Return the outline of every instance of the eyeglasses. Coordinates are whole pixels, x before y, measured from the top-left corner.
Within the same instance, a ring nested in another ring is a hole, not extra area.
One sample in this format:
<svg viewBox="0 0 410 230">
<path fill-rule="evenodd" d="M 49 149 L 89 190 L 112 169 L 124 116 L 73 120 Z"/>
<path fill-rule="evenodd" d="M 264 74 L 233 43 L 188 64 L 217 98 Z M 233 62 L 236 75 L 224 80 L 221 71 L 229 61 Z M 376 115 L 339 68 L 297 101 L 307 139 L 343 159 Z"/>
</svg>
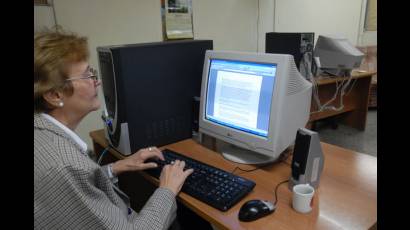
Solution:
<svg viewBox="0 0 410 230">
<path fill-rule="evenodd" d="M 84 79 L 91 79 L 96 82 L 99 81 L 99 76 L 98 78 L 97 71 L 95 69 L 91 68 L 89 68 L 87 72 L 87 76 L 75 77 L 69 78 L 64 81 L 68 81 Z"/>
</svg>

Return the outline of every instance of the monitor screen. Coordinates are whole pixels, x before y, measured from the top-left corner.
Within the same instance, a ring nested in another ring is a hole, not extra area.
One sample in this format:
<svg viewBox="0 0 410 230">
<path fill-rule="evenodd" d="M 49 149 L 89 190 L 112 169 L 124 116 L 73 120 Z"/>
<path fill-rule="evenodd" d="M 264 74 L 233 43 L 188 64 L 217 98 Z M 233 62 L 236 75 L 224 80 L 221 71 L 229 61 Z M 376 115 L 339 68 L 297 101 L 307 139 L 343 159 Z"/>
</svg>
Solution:
<svg viewBox="0 0 410 230">
<path fill-rule="evenodd" d="M 206 110 L 205 118 L 210 121 L 238 130 L 266 138 L 268 136 L 270 112 L 276 72 L 276 64 L 257 63 L 232 60 L 212 59 L 209 66 L 206 105 L 205 112 Z"/>
</svg>

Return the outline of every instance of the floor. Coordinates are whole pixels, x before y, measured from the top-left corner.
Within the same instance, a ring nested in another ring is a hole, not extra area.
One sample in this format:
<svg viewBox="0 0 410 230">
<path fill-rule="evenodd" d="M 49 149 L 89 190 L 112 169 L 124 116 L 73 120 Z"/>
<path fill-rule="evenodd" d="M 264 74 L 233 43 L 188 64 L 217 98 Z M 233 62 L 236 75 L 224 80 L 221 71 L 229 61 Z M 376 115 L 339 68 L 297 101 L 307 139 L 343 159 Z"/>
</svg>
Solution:
<svg viewBox="0 0 410 230">
<path fill-rule="evenodd" d="M 319 134 L 321 141 L 339 146 L 359 152 L 368 154 L 377 157 L 377 110 L 373 109 L 369 109 L 367 117 L 367 122 L 366 127 L 364 131 L 360 131 L 350 127 L 341 124 L 335 129 L 327 122 L 319 122 L 316 126 L 316 130 Z"/>
</svg>

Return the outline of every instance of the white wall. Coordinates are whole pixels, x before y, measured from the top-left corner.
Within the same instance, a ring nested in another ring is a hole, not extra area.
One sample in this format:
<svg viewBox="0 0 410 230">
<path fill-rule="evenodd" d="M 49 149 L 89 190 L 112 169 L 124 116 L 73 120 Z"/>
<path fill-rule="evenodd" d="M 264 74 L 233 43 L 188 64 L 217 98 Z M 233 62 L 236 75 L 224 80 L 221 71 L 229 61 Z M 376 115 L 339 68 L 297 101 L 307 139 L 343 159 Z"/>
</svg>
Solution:
<svg viewBox="0 0 410 230">
<path fill-rule="evenodd" d="M 210 39 L 214 40 L 214 49 L 217 50 L 225 49 L 229 50 L 248 51 L 256 51 L 256 30 L 257 8 L 256 1 L 252 0 L 193 0 L 193 8 L 194 28 L 195 38 L 200 39 Z"/>
<path fill-rule="evenodd" d="M 276 0 L 275 23 L 275 28 L 276 32 L 315 32 L 315 39 L 317 39 L 318 35 L 341 35 L 347 38 L 352 44 L 356 45 L 358 42 L 358 35 L 361 16 L 361 0 Z"/>
<path fill-rule="evenodd" d="M 265 51 L 265 41 L 266 33 L 269 32 L 273 32 L 274 30 L 274 13 L 275 1 L 273 0 L 259 0 L 259 15 L 258 32 L 259 30 L 258 37 L 258 52 L 260 52 L 264 53 Z"/>
<path fill-rule="evenodd" d="M 359 45 L 365 46 L 372 45 L 377 45 L 377 31 L 363 31 L 359 36 L 359 42 L 358 40 Z"/>
<path fill-rule="evenodd" d="M 36 31 L 45 27 L 49 28 L 55 25 L 52 8 L 50 6 L 40 5 L 34 7 L 34 30 Z"/>
</svg>

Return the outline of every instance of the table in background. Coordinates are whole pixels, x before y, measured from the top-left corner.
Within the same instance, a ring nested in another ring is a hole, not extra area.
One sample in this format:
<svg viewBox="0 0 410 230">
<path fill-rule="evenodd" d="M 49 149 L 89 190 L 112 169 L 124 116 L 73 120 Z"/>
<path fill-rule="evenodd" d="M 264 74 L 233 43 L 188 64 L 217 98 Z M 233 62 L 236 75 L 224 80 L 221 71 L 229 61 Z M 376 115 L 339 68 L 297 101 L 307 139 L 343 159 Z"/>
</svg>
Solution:
<svg viewBox="0 0 410 230">
<path fill-rule="evenodd" d="M 350 90 L 348 94 L 343 97 L 344 108 L 339 111 L 327 110 L 319 112 L 317 105 L 312 95 L 311 108 L 311 112 L 308 125 L 306 126 L 309 128 L 314 127 L 314 122 L 326 118 L 338 115 L 342 115 L 340 117 L 341 124 L 342 123 L 360 130 L 364 130 L 366 126 L 367 113 L 368 109 L 371 82 L 372 76 L 377 72 L 362 72 L 352 71 L 352 79 L 350 84 L 354 84 L 350 91 L 351 85 L 347 87 L 347 91 Z M 318 92 L 320 101 L 322 105 L 332 98 L 336 91 L 336 84 L 341 83 L 345 80 L 347 80 L 347 77 L 326 77 L 320 76 L 316 78 L 318 85 Z M 335 100 L 328 105 L 338 108 L 340 105 L 340 90 Z"/>
<path fill-rule="evenodd" d="M 377 223 L 377 158 L 366 155 L 321 142 L 325 158 L 324 169 L 319 187 L 315 193 L 312 211 L 308 214 L 299 214 L 291 208 L 292 194 L 285 183 L 278 188 L 278 200 L 276 212 L 268 216 L 252 222 L 239 222 L 238 217 L 238 212 L 243 203 L 251 199 L 265 199 L 274 201 L 274 189 L 277 184 L 288 179 L 291 173 L 290 165 L 291 161 L 291 156 L 286 161 L 266 166 L 261 169 L 250 172 L 243 172 L 238 170 L 234 173 L 255 181 L 256 185 L 254 189 L 238 203 L 226 212 L 222 212 L 182 192 L 178 196 L 178 200 L 199 215 L 220 229 L 337 229 L 368 229 Z M 206 147 L 209 143 L 205 140 L 203 145 L 199 144 L 190 138 L 182 141 L 161 147 L 170 149 L 192 158 L 225 170 L 231 173 L 237 165 L 244 169 L 253 169 L 254 166 L 234 163 L 226 160 L 219 154 Z M 129 178 L 120 178 L 120 186 L 131 198 L 131 202 L 139 202 L 137 210 L 143 205 L 158 184 L 158 180 L 143 172 L 137 173 L 128 173 Z M 103 130 L 98 130 L 90 133 L 96 153 L 101 153 L 108 144 L 104 136 Z M 110 156 L 103 161 L 107 162 L 125 158 L 115 150 L 109 149 Z M 147 186 L 149 191 L 143 191 Z"/>
</svg>

